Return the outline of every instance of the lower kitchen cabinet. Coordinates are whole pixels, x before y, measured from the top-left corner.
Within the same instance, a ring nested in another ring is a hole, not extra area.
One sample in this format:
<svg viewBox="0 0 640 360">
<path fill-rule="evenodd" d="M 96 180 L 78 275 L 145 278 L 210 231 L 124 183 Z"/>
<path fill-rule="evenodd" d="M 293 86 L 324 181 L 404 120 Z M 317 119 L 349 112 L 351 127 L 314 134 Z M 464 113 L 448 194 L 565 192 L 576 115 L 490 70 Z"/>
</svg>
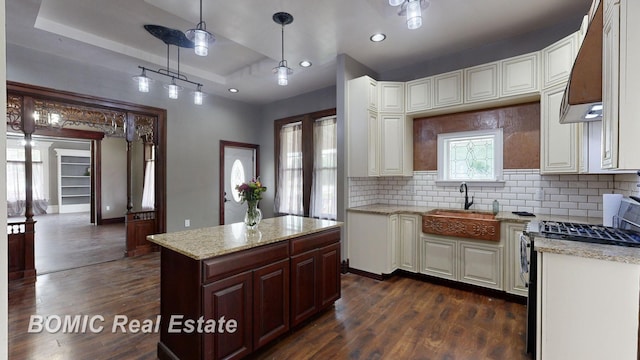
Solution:
<svg viewBox="0 0 640 360">
<path fill-rule="evenodd" d="M 419 255 L 418 247 L 419 243 L 418 240 L 421 227 L 420 216 L 416 215 L 400 214 L 398 216 L 398 258 L 398 267 L 403 270 L 416 273 L 419 271 L 418 261 Z"/>
<path fill-rule="evenodd" d="M 443 238 L 437 238 L 423 235 L 421 238 L 421 247 L 422 255 L 420 272 L 425 274 L 452 280 L 457 280 L 457 241 Z"/>
<path fill-rule="evenodd" d="M 501 234 L 505 237 L 505 251 L 506 249 L 505 274 L 504 278 L 505 284 L 505 291 L 508 293 L 528 297 L 528 289 L 525 283 L 528 279 L 528 275 L 523 279 L 520 275 L 520 237 L 524 229 L 524 223 L 516 223 L 502 222 Z M 530 248 L 527 248 L 527 259 L 529 259 Z"/>
<path fill-rule="evenodd" d="M 484 242 L 467 240 L 460 238 L 427 234 L 422 234 L 421 239 L 421 247 L 420 272 L 424 274 L 499 290 L 503 290 L 503 246 L 499 244 L 495 245 Z"/>
<path fill-rule="evenodd" d="M 340 284 L 340 245 L 333 236 L 301 240 L 310 244 L 292 241 L 291 272 L 291 326 L 295 326 L 327 307 L 340 298 L 341 293 Z"/>
<path fill-rule="evenodd" d="M 467 283 L 480 286 L 499 290 L 503 290 L 502 281 L 502 247 L 499 246 L 461 241 L 459 243 L 460 270 L 458 280 Z"/>
<path fill-rule="evenodd" d="M 260 268 L 253 271 L 253 345 L 254 351 L 283 334 L 289 329 L 289 301 L 290 297 L 289 288 L 289 258 Z"/>
</svg>

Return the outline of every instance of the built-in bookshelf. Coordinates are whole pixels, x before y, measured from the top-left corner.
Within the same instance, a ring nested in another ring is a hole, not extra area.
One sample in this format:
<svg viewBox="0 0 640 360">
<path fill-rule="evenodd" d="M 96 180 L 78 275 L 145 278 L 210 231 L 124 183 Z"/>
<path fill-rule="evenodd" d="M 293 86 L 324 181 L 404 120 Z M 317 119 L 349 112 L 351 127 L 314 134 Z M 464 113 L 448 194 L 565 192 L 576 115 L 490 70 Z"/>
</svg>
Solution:
<svg viewBox="0 0 640 360">
<path fill-rule="evenodd" d="M 84 150 L 60 149 L 55 149 L 58 161 L 58 201 L 60 213 L 86 212 L 90 211 L 91 191 L 91 178 L 90 174 L 91 166 L 91 158 L 90 151 Z"/>
</svg>

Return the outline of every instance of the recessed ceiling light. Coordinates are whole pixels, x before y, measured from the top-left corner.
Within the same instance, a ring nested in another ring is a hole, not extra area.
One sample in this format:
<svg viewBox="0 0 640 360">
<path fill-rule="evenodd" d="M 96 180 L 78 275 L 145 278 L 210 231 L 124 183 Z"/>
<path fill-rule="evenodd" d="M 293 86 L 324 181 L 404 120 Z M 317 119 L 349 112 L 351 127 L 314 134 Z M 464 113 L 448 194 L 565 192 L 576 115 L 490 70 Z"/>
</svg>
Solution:
<svg viewBox="0 0 640 360">
<path fill-rule="evenodd" d="M 228 91 L 232 93 L 237 93 L 240 91 L 236 88 L 229 88 Z"/>
<path fill-rule="evenodd" d="M 380 42 L 386 39 L 386 35 L 382 33 L 378 33 L 371 35 L 370 40 L 373 42 Z"/>
<path fill-rule="evenodd" d="M 304 60 L 299 63 L 299 65 L 302 67 L 309 67 L 313 64 L 311 62 L 307 60 Z"/>
</svg>

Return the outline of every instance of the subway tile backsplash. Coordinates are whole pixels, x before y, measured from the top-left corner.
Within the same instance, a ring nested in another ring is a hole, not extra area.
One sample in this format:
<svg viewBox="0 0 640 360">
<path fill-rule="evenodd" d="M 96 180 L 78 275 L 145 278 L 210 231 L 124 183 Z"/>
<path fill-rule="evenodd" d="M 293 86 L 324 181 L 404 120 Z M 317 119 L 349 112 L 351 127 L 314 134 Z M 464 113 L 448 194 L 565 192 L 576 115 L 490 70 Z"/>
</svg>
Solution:
<svg viewBox="0 0 640 360">
<path fill-rule="evenodd" d="M 469 196 L 475 196 L 472 209 L 491 211 L 493 200 L 499 200 L 501 211 L 529 211 L 537 214 L 602 217 L 602 195 L 606 193 L 619 193 L 626 196 L 638 194 L 640 178 L 634 174 L 540 175 L 539 170 L 505 170 L 503 174 L 504 185 L 492 186 L 477 186 L 469 184 Z M 349 178 L 349 206 L 353 207 L 373 204 L 406 205 L 451 208 L 463 208 L 464 195 L 459 192 L 459 185 L 440 186 L 435 183 L 437 171 L 418 171 L 411 177 Z"/>
</svg>

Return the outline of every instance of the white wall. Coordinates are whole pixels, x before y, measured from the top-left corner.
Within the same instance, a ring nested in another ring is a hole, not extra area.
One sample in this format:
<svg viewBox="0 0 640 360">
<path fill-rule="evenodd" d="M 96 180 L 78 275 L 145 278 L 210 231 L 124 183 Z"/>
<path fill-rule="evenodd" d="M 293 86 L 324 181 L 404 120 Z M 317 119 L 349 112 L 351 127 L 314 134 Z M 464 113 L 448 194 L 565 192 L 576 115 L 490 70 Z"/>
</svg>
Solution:
<svg viewBox="0 0 640 360">
<path fill-rule="evenodd" d="M 127 209 L 127 156 L 126 141 L 122 138 L 114 138 L 106 137 L 102 140 L 101 151 L 101 170 L 102 174 L 101 179 L 101 185 L 102 219 L 120 218 L 125 216 Z"/>
<path fill-rule="evenodd" d="M 184 219 L 191 219 L 191 228 L 197 228 L 217 225 L 219 217 L 219 141 L 224 140 L 251 143 L 258 143 L 262 135 L 257 130 L 261 125 L 260 107 L 215 96 L 206 96 L 203 106 L 195 106 L 185 91 L 179 100 L 168 99 L 160 81 L 156 81 L 148 94 L 139 93 L 131 78 L 139 69 L 125 69 L 119 72 L 95 65 L 86 64 L 10 44 L 7 48 L 7 76 L 9 80 L 25 83 L 167 109 L 167 231 L 176 231 L 184 229 Z"/>
</svg>

